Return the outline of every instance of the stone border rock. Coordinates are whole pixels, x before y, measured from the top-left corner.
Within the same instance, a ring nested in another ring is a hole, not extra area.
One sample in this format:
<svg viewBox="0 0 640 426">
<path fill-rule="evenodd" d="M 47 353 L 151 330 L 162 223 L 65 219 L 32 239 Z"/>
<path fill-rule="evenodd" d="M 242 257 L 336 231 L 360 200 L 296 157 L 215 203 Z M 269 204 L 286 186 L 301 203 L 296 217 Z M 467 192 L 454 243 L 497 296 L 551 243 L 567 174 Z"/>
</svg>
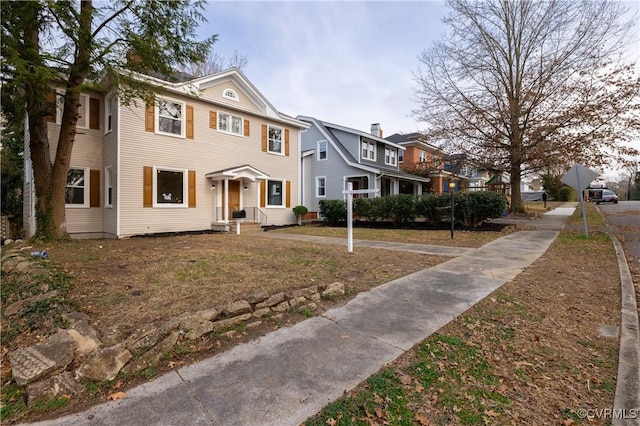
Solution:
<svg viewBox="0 0 640 426">
<path fill-rule="evenodd" d="M 114 327 L 106 329 L 100 333 L 90 326 L 88 316 L 78 312 L 70 312 L 62 316 L 71 326 L 67 329 L 62 329 L 39 344 L 25 348 L 20 348 L 8 353 L 13 377 L 17 384 L 26 387 L 27 406 L 68 395 L 73 396 L 85 391 L 82 381 L 87 379 L 97 381 L 114 380 L 121 371 L 131 374 L 158 365 L 164 355 L 170 352 L 177 343 L 183 340 L 197 340 L 212 332 L 218 332 L 227 337 L 232 337 L 236 331 L 227 329 L 243 324 L 248 328 L 259 326 L 266 319 L 281 319 L 284 312 L 294 309 L 300 312 L 317 310 L 320 299 L 328 299 L 345 295 L 344 283 L 335 282 L 325 286 L 316 285 L 291 291 L 269 294 L 265 291 L 257 291 L 240 300 L 204 310 L 184 314 L 168 320 L 144 325 L 131 332 Z M 22 308 L 30 302 L 24 301 L 11 310 L 11 315 L 19 315 Z M 42 300 L 55 294 L 40 295 L 36 300 Z"/>
</svg>

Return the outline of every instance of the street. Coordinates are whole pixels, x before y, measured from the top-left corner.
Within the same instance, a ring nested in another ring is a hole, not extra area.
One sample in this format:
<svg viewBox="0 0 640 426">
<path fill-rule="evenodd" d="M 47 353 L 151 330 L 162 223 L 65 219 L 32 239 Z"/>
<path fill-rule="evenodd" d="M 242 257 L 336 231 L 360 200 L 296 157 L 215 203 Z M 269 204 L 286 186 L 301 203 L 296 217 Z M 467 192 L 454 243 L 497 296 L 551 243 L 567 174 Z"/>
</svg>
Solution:
<svg viewBox="0 0 640 426">
<path fill-rule="evenodd" d="M 617 204 L 609 203 L 603 203 L 598 206 L 605 217 L 607 224 L 611 227 L 613 232 L 618 235 L 623 244 L 629 262 L 637 265 L 640 261 L 640 201 L 621 201 Z"/>
</svg>

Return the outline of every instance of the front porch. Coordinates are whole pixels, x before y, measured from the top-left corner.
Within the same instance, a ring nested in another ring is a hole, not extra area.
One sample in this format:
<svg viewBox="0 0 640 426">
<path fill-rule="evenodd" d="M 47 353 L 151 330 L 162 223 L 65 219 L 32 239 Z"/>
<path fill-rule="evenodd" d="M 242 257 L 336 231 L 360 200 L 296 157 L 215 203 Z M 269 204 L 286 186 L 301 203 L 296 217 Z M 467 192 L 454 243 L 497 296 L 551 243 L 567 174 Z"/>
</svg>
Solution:
<svg viewBox="0 0 640 426">
<path fill-rule="evenodd" d="M 208 173 L 206 177 L 210 182 L 210 186 L 215 201 L 215 205 L 212 217 L 211 229 L 229 232 L 238 219 L 248 223 L 256 223 L 266 227 L 268 218 L 264 211 L 260 209 L 261 183 L 269 179 L 268 175 L 249 165 L 241 166 Z"/>
</svg>

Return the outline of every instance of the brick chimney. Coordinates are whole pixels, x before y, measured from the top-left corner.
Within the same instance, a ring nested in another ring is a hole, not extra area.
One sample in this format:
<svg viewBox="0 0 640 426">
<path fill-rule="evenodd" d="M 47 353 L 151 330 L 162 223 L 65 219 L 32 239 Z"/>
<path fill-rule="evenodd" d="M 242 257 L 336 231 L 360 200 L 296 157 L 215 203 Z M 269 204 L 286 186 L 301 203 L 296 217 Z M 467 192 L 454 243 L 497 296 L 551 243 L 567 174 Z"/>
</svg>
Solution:
<svg viewBox="0 0 640 426">
<path fill-rule="evenodd" d="M 371 134 L 374 136 L 381 138 L 383 137 L 383 132 L 380 124 L 378 123 L 374 123 L 372 124 L 371 125 Z"/>
</svg>

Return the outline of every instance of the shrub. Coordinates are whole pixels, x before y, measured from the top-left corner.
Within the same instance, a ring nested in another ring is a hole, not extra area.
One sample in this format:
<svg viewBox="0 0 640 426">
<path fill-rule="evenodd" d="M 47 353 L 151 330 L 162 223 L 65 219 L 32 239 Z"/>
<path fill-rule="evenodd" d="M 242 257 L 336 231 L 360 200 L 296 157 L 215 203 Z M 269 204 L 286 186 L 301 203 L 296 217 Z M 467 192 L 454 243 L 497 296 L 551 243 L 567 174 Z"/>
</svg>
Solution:
<svg viewBox="0 0 640 426">
<path fill-rule="evenodd" d="M 370 199 L 370 220 L 374 221 L 379 220 L 384 221 L 390 219 L 393 206 L 393 201 L 392 203 L 391 197 L 386 196 L 384 197 L 378 197 Z"/>
<path fill-rule="evenodd" d="M 417 199 L 415 207 L 416 215 L 424 218 L 429 225 L 438 226 L 443 222 L 443 219 L 449 212 L 444 210 L 450 208 L 450 198 L 448 195 L 426 194 L 422 194 L 422 196 Z"/>
<path fill-rule="evenodd" d="M 405 226 L 414 221 L 416 216 L 416 197 L 408 194 L 398 194 L 393 196 L 383 198 L 388 198 L 390 203 L 390 218 L 396 226 Z"/>
<path fill-rule="evenodd" d="M 468 227 L 475 227 L 481 225 L 487 218 L 496 218 L 501 217 L 507 207 L 507 201 L 504 196 L 496 192 L 490 191 L 475 192 L 457 193 L 454 198 L 455 202 L 455 219 L 458 224 Z"/>
<path fill-rule="evenodd" d="M 320 213 L 325 219 L 326 224 L 330 226 L 337 226 L 340 221 L 346 221 L 347 208 L 346 207 L 346 202 L 342 200 L 321 200 L 319 203 Z"/>
<path fill-rule="evenodd" d="M 294 214 L 295 214 L 297 219 L 298 225 L 301 225 L 302 217 L 306 214 L 308 213 L 308 209 L 305 206 L 299 205 L 297 206 L 296 206 L 292 209 Z"/>
<path fill-rule="evenodd" d="M 360 197 L 353 200 L 353 212 L 355 217 L 363 218 L 367 220 L 374 221 L 375 219 L 371 214 L 372 210 L 371 203 L 371 199 L 367 198 Z"/>
<path fill-rule="evenodd" d="M 575 198 L 575 192 L 572 188 L 567 186 L 563 186 L 559 191 L 559 197 L 560 201 L 573 201 Z"/>
<path fill-rule="evenodd" d="M 292 209 L 295 215 L 298 216 L 303 216 L 308 213 L 308 209 L 304 206 L 300 205 L 298 206 L 296 206 Z"/>
</svg>

